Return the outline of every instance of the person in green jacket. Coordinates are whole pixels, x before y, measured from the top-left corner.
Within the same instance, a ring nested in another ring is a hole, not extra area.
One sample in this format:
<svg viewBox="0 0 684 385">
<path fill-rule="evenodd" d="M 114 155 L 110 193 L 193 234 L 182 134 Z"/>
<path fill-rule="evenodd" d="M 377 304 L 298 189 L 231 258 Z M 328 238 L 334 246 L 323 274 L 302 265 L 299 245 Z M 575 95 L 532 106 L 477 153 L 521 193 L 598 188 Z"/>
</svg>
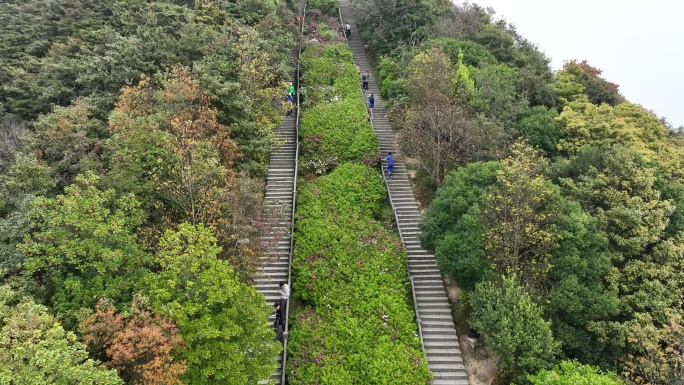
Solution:
<svg viewBox="0 0 684 385">
<path fill-rule="evenodd" d="M 288 94 L 290 94 L 294 95 L 295 93 L 295 88 L 293 84 L 291 83 L 290 82 L 289 91 L 288 89 Z"/>
</svg>

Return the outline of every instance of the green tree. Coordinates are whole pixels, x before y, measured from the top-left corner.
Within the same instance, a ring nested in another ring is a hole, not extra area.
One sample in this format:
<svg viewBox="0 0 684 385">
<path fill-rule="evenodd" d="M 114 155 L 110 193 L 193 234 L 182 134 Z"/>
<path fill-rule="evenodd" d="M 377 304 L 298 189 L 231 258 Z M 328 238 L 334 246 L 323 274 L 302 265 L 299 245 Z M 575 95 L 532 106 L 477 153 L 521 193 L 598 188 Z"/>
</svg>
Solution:
<svg viewBox="0 0 684 385">
<path fill-rule="evenodd" d="M 102 149 L 101 139 L 105 136 L 106 130 L 105 125 L 99 120 L 92 118 L 88 107 L 79 101 L 71 107 L 56 107 L 53 112 L 39 117 L 34 124 L 35 130 L 34 134 L 28 137 L 28 145 L 39 158 L 52 168 L 58 182 L 58 187 L 62 188 L 72 183 L 75 176 L 89 170 L 100 172 L 102 167 L 98 156 Z"/>
<path fill-rule="evenodd" d="M 175 231 L 168 230 L 160 240 L 158 258 L 162 271 L 150 277 L 148 289 L 153 309 L 174 319 L 188 348 L 180 356 L 188 362 L 188 370 L 184 378 L 190 384 L 213 384 L 217 383 L 236 384 L 254 383 L 267 378 L 274 371 L 274 359 L 280 348 L 280 344 L 273 340 L 273 331 L 267 323 L 270 311 L 263 297 L 253 287 L 240 282 L 229 263 L 216 259 L 221 247 L 216 245 L 216 239 L 207 228 L 201 225 L 194 226 L 183 222 Z"/>
<path fill-rule="evenodd" d="M 440 12 L 439 4 L 435 2 L 402 0 L 393 1 L 379 0 L 353 2 L 356 18 L 358 25 L 369 27 L 362 31 L 369 45 L 370 54 L 376 56 L 385 55 L 400 47 L 410 47 L 411 50 L 416 48 L 424 41 L 432 37 L 431 28 L 435 23 Z"/>
<path fill-rule="evenodd" d="M 273 130 L 281 123 L 281 116 L 278 110 L 274 108 L 277 101 L 282 100 L 286 83 L 278 78 L 279 70 L 273 66 L 269 48 L 272 44 L 260 36 L 254 29 L 239 29 L 231 32 L 237 36 L 231 43 L 231 52 L 237 56 L 237 76 L 240 83 L 240 94 L 241 110 L 246 114 L 245 119 L 235 122 L 232 126 L 232 136 L 243 152 L 246 160 L 240 167 L 256 175 L 265 176 L 268 159 L 272 144 L 275 138 Z M 281 75 L 286 76 L 281 70 Z"/>
<path fill-rule="evenodd" d="M 552 370 L 543 370 L 533 376 L 529 376 L 532 385 L 624 385 L 624 381 L 613 373 L 604 373 L 598 368 L 587 365 L 583 365 L 576 361 L 564 361 Z"/>
<path fill-rule="evenodd" d="M 565 73 L 573 77 L 574 81 L 580 84 L 584 87 L 584 93 L 588 98 L 591 103 L 598 105 L 605 103 L 614 106 L 624 101 L 624 97 L 620 94 L 618 85 L 607 81 L 600 76 L 602 71 L 588 64 L 586 60 L 581 62 L 575 60 L 564 63 L 563 69 L 559 73 Z"/>
<path fill-rule="evenodd" d="M 475 86 L 474 98 L 470 102 L 476 111 L 482 113 L 489 118 L 501 124 L 506 128 L 510 128 L 515 118 L 523 109 L 528 102 L 516 96 L 517 69 L 504 64 L 490 65 L 472 70 L 472 76 Z"/>
<path fill-rule="evenodd" d="M 11 212 L 6 217 L 0 217 L 0 269 L 7 271 L 16 271 L 25 259 L 25 254 L 17 248 L 17 245 L 22 242 L 32 225 L 31 218 L 27 215 L 30 208 L 30 202 L 36 197 L 28 195 L 23 201 L 17 204 L 16 210 Z"/>
<path fill-rule="evenodd" d="M 491 269 L 484 256 L 480 207 L 485 197 L 496 183 L 497 171 L 504 166 L 498 162 L 478 162 L 469 164 L 450 173 L 432 201 L 419 225 L 421 229 L 420 239 L 422 247 L 435 252 L 441 270 L 454 278 L 461 289 L 473 290 L 476 284 L 482 280 Z"/>
<path fill-rule="evenodd" d="M 670 221 L 666 230 L 667 236 L 674 237 L 678 234 L 684 233 L 684 181 L 678 180 L 672 181 L 662 186 L 662 179 L 659 184 L 663 187 L 658 188 L 662 194 L 662 198 L 671 201 L 675 207 L 675 210 L 670 217 Z"/>
<path fill-rule="evenodd" d="M 46 307 L 25 299 L 17 300 L 16 296 L 6 285 L 0 288 L 0 334 L 0 382 L 7 384 L 47 385 L 51 384 L 101 385 L 124 385 L 115 370 L 106 369 L 100 362 L 89 359 L 85 345 L 79 342 L 75 334 L 66 331 L 48 311 Z"/>
<path fill-rule="evenodd" d="M 6 173 L 0 174 L 0 216 L 7 214 L 15 210 L 25 201 L 27 197 L 33 196 L 46 195 L 53 192 L 56 186 L 56 182 L 51 170 L 44 162 L 39 160 L 32 154 L 28 154 L 21 152 L 15 152 L 9 169 Z"/>
<path fill-rule="evenodd" d="M 652 113 L 642 107 L 628 102 L 621 103 L 615 107 L 604 104 L 597 106 L 589 102 L 585 96 L 566 105 L 557 120 L 560 133 L 560 137 L 557 148 L 562 154 L 575 155 L 585 147 L 619 144 L 634 150 L 648 162 L 657 165 L 668 176 L 680 177 L 684 176 L 682 169 L 684 162 L 684 154 L 681 150 L 681 146 L 670 140 L 668 128 Z"/>
<path fill-rule="evenodd" d="M 16 151 L 13 155 L 9 170 L 5 173 L 0 175 L 0 269 L 12 271 L 18 268 L 25 258 L 25 254 L 17 248 L 31 228 L 32 222 L 28 214 L 30 210 L 30 203 L 39 195 L 44 195 L 53 190 L 56 184 L 52 175 L 52 170 L 32 154 L 26 154 Z"/>
<path fill-rule="evenodd" d="M 553 89 L 550 86 L 553 80 L 553 75 L 551 72 L 549 65 L 550 60 L 528 41 L 520 45 L 519 50 L 518 59 L 516 59 L 516 66 L 519 67 L 516 86 L 518 97 L 528 100 L 531 106 L 545 106 L 549 108 L 554 108 L 556 100 Z"/>
<path fill-rule="evenodd" d="M 479 282 L 495 278 L 493 267 L 488 262 L 483 248 L 484 240 L 483 234 L 485 230 L 482 225 L 481 218 L 480 206 L 476 203 L 464 214 L 460 218 L 454 227 L 439 242 L 435 251 L 440 270 L 451 275 L 460 289 L 472 291 Z"/>
<path fill-rule="evenodd" d="M 596 364 L 606 367 L 614 366 L 619 354 L 610 343 L 601 340 L 591 327 L 592 322 L 603 321 L 619 313 L 619 302 L 616 290 L 606 285 L 606 279 L 612 268 L 608 237 L 599 224 L 597 219 L 581 209 L 580 204 L 565 198 L 562 202 L 563 211 L 558 223 L 559 246 L 552 257 L 544 304 L 545 313 L 552 322 L 553 335 L 562 343 L 562 349 L 565 356 L 578 359 L 582 362 Z"/>
<path fill-rule="evenodd" d="M 142 215 L 135 197 L 129 194 L 116 199 L 114 190 L 103 191 L 95 188 L 100 178 L 90 172 L 76 177 L 76 183 L 65 188 L 65 194 L 50 198 L 39 197 L 33 201 L 31 215 L 36 224 L 34 230 L 19 247 L 28 256 L 23 264 L 29 273 L 39 273 L 48 280 L 51 294 L 51 304 L 59 315 L 73 321 L 78 318 L 78 314 L 92 308 L 101 297 L 111 298 L 121 305 L 130 301 L 150 261 L 136 240 L 135 229 L 140 224 Z"/>
<path fill-rule="evenodd" d="M 452 65 L 457 65 L 459 61 L 459 56 L 461 52 L 463 53 L 462 62 L 471 67 L 480 67 L 486 65 L 497 65 L 497 60 L 487 48 L 475 42 L 467 40 L 459 40 L 451 38 L 438 38 L 427 41 L 424 45 L 427 47 L 441 47 L 451 60 Z"/>
<path fill-rule="evenodd" d="M 452 78 L 452 82 L 454 86 L 454 94 L 457 100 L 461 100 L 464 104 L 468 102 L 472 103 L 476 103 L 476 93 L 475 82 L 471 74 L 471 67 L 464 63 L 464 55 L 462 51 L 459 51 L 456 66 L 456 71 Z"/>
<path fill-rule="evenodd" d="M 632 259 L 640 259 L 646 251 L 659 242 L 674 210 L 671 202 L 660 199 L 660 193 L 655 187 L 656 178 L 653 169 L 644 166 L 642 161 L 633 151 L 621 146 L 605 148 L 590 148 L 582 152 L 575 158 L 560 169 L 559 182 L 568 194 L 576 198 L 590 213 L 594 214 L 608 234 L 612 249 L 621 256 L 615 256 L 616 262 Z"/>
<path fill-rule="evenodd" d="M 508 379 L 514 379 L 521 383 L 528 383 L 526 379 L 527 375 L 552 367 L 559 352 L 560 344 L 553 338 L 550 322 L 544 320 L 542 316 L 542 308 L 538 306 L 524 289 L 516 284 L 514 278 L 504 278 L 500 286 L 492 282 L 484 282 L 479 284 L 470 298 L 470 302 L 473 308 L 472 319 L 472 324 L 483 333 L 492 349 L 499 358 L 500 373 L 504 381 Z"/>
<path fill-rule="evenodd" d="M 556 154 L 556 148 L 559 138 L 559 132 L 558 125 L 556 121 L 558 114 L 555 109 L 550 109 L 543 106 L 535 106 L 522 112 L 518 117 L 516 127 L 527 139 L 528 143 L 532 146 L 541 150 L 548 156 L 552 156 Z"/>
<path fill-rule="evenodd" d="M 453 171 L 447 177 L 444 183 L 437 192 L 436 196 L 431 203 L 419 225 L 421 232 L 420 238 L 422 246 L 428 250 L 434 251 L 441 240 L 456 226 L 462 215 L 466 214 L 473 205 L 481 203 L 484 196 L 496 182 L 497 172 L 504 167 L 498 162 L 475 162 Z"/>
<path fill-rule="evenodd" d="M 633 327 L 647 328 L 652 327 L 659 328 L 668 323 L 671 312 L 680 307 L 683 294 L 681 276 L 678 272 L 684 267 L 681 256 L 684 251 L 684 240 L 680 234 L 670 237 L 666 232 L 674 208 L 669 200 L 662 200 L 660 192 L 654 187 L 656 179 L 652 169 L 645 166 L 635 153 L 623 147 L 617 146 L 610 148 L 594 148 L 585 150 L 570 162 L 560 168 L 559 181 L 566 193 L 579 201 L 585 210 L 597 218 L 600 227 L 608 236 L 612 267 L 606 278 L 608 286 L 617 292 L 620 303 L 620 312 L 605 320 L 594 322 L 591 329 L 599 336 L 599 340 L 613 345 L 625 352 L 633 351 L 635 347 L 627 342 Z"/>
<path fill-rule="evenodd" d="M 551 255 L 558 246 L 559 238 L 556 224 L 560 215 L 560 189 L 543 175 L 549 163 L 533 149 L 518 142 L 512 149 L 512 155 L 503 162 L 505 167 L 497 171 L 497 180 L 496 189 L 484 199 L 482 210 L 484 250 L 487 261 L 492 264 L 498 275 L 518 278 L 523 285 L 533 292 L 538 293 L 549 272 Z"/>
<path fill-rule="evenodd" d="M 513 63 L 515 54 L 514 51 L 514 46 L 515 42 L 513 37 L 506 28 L 505 20 L 504 22 L 503 20 L 494 24 L 486 24 L 479 30 L 475 39 L 476 42 L 486 47 L 497 59 L 500 63 Z"/>
<path fill-rule="evenodd" d="M 586 99 L 583 94 L 585 87 L 581 84 L 575 81 L 575 77 L 565 72 L 558 72 L 554 82 L 549 85 L 555 94 L 556 98 L 556 105 L 561 109 L 569 103 L 583 98 Z"/>
</svg>

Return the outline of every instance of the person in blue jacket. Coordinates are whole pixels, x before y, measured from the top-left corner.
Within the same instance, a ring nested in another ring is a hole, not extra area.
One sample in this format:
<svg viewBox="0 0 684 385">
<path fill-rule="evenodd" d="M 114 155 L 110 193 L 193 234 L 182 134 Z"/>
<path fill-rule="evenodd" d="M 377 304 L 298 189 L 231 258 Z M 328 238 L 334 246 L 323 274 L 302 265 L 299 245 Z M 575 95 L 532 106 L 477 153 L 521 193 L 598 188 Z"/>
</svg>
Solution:
<svg viewBox="0 0 684 385">
<path fill-rule="evenodd" d="M 368 107 L 370 118 L 371 119 L 373 119 L 373 115 L 374 99 L 374 95 L 371 93 L 368 98 Z"/>
<path fill-rule="evenodd" d="M 394 160 L 391 152 L 389 152 L 387 157 L 385 159 L 387 162 L 387 172 L 390 177 L 394 176 L 393 175 L 394 164 Z"/>
</svg>

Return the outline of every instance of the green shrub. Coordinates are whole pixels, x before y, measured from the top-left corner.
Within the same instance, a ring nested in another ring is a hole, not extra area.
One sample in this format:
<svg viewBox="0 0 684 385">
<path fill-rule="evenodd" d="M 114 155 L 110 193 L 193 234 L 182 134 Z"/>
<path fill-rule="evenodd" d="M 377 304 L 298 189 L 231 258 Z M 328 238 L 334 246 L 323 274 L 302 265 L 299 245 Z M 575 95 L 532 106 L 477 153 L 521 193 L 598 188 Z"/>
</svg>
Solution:
<svg viewBox="0 0 684 385">
<path fill-rule="evenodd" d="M 325 46 L 319 44 L 309 44 L 302 56 L 303 79 L 305 86 L 305 109 L 300 121 L 300 137 L 302 148 L 301 164 L 303 173 L 322 174 L 327 173 L 340 163 L 355 161 L 362 161 L 368 164 L 374 163 L 378 157 L 379 149 L 378 140 L 367 119 L 366 108 L 363 99 L 359 97 L 359 80 L 358 73 L 351 62 L 351 52 L 346 44 L 337 44 Z"/>
<path fill-rule="evenodd" d="M 382 214 L 386 192 L 379 172 L 365 165 L 347 163 L 340 166 L 331 173 L 301 185 L 298 202 L 293 269 L 293 292 L 310 306 L 298 315 L 290 335 L 290 350 L 289 382 L 294 385 L 318 383 L 345 384 L 428 384 L 432 376 L 422 355 L 410 297 L 408 277 L 405 267 L 406 258 L 398 238 L 376 220 Z"/>
<path fill-rule="evenodd" d="M 307 0 L 307 8 L 312 10 L 317 9 L 323 12 L 323 14 L 330 15 L 338 15 L 337 4 L 337 0 Z"/>
<path fill-rule="evenodd" d="M 326 45 L 314 42 L 307 45 L 302 55 L 302 70 L 304 74 L 301 79 L 305 85 L 306 96 L 304 107 L 314 106 L 318 103 L 335 101 L 345 97 L 354 97 L 358 100 L 359 86 L 359 75 L 351 61 L 352 59 L 351 52 L 345 43 Z"/>
<path fill-rule="evenodd" d="M 335 158 L 340 163 L 360 160 L 370 165 L 377 160 L 379 152 L 379 143 L 377 137 L 366 120 L 365 112 L 359 99 L 347 98 L 337 102 L 318 105 L 303 113 L 300 125 L 300 130 L 303 172 L 321 174 L 330 170 L 309 170 L 306 166 L 324 159 Z"/>
<path fill-rule="evenodd" d="M 291 385 L 334 384 L 429 384 L 431 375 L 419 348 L 407 348 L 405 344 L 399 343 L 399 338 L 394 340 L 386 337 L 372 346 L 365 344 L 361 337 L 365 337 L 364 329 L 359 326 L 370 327 L 348 317 L 332 318 L 334 322 L 324 320 L 322 315 L 310 308 L 299 316 L 296 330 L 290 334 L 290 352 L 293 352 L 289 367 L 290 374 L 288 380 Z M 350 343 L 358 344 L 354 351 L 347 351 L 344 346 Z"/>
<path fill-rule="evenodd" d="M 297 213 L 298 227 L 304 221 L 310 218 L 317 218 L 322 217 L 331 210 L 336 210 L 335 214 L 348 216 L 361 215 L 371 218 L 378 216 L 386 198 L 386 191 L 379 173 L 375 170 L 359 164 L 345 164 L 338 167 L 333 173 L 302 184 L 298 197 L 298 207 Z"/>
<path fill-rule="evenodd" d="M 434 251 L 445 236 L 451 233 L 459 234 L 454 230 L 464 214 L 468 213 L 474 205 L 480 205 L 484 196 L 496 182 L 496 172 L 504 166 L 497 162 L 476 162 L 453 171 L 448 175 L 427 210 L 422 221 L 419 225 L 422 231 L 420 236 L 421 246 L 430 251 Z"/>
<path fill-rule="evenodd" d="M 614 373 L 609 372 L 607 373 L 602 372 L 599 368 L 581 364 L 581 362 L 565 360 L 552 370 L 543 370 L 533 376 L 529 376 L 529 381 L 534 385 L 624 385 L 625 383 L 621 378 Z"/>
</svg>

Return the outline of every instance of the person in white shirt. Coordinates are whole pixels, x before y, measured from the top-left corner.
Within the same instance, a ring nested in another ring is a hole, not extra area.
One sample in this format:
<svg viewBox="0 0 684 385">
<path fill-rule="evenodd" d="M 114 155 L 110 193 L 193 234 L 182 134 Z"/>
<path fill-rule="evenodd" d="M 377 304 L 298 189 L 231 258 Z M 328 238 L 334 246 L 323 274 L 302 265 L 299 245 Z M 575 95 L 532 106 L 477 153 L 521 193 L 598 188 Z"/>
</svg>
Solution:
<svg viewBox="0 0 684 385">
<path fill-rule="evenodd" d="M 290 292 L 290 288 L 288 284 L 286 282 L 282 281 L 279 285 L 281 289 L 282 290 L 278 293 L 282 296 L 279 298 L 284 299 L 289 299 Z"/>
</svg>

